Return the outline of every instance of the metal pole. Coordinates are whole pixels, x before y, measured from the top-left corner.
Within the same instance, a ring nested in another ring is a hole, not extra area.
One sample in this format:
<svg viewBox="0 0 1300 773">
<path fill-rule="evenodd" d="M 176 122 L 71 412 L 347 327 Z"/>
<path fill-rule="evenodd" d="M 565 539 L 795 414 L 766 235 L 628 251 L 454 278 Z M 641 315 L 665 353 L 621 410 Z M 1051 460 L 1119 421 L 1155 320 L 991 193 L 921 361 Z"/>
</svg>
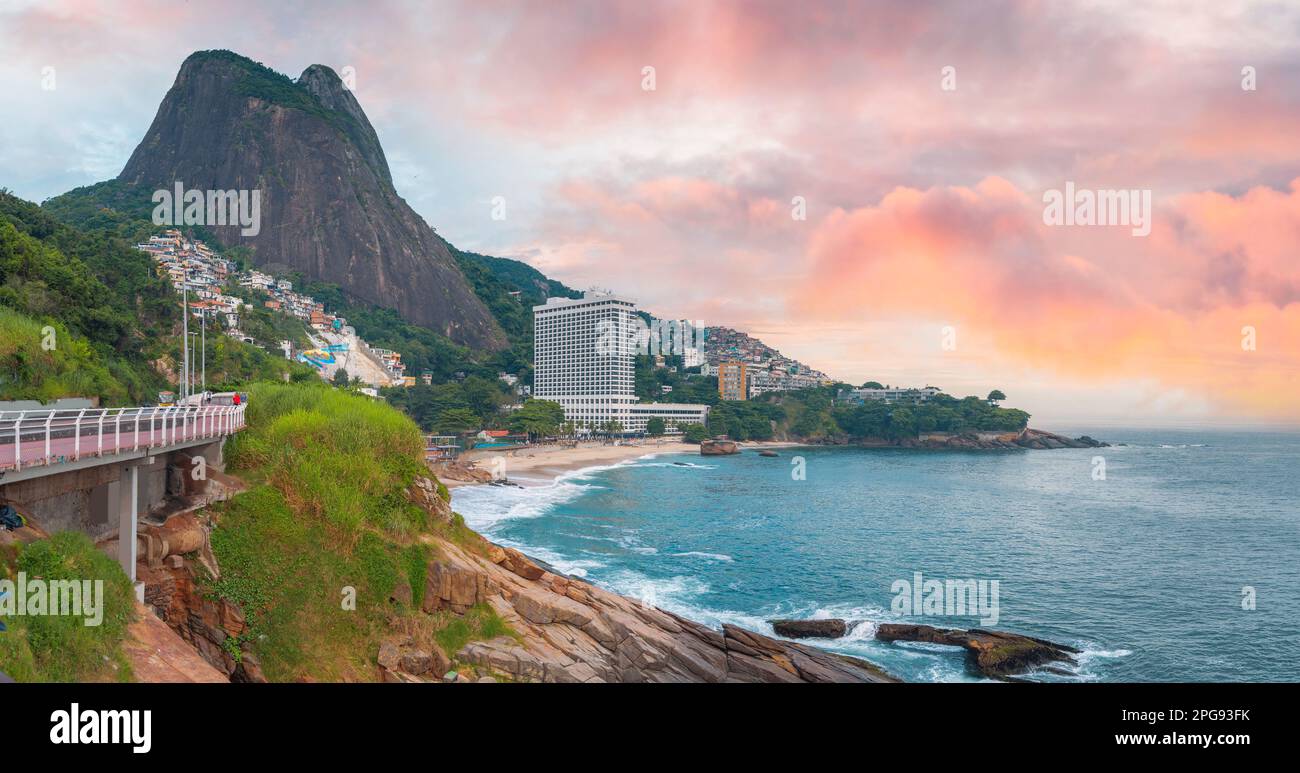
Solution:
<svg viewBox="0 0 1300 773">
<path fill-rule="evenodd" d="M 183 302 L 182 306 L 183 326 L 183 337 L 182 341 L 183 355 L 183 365 L 180 389 L 182 403 L 188 395 L 189 359 L 188 316 L 188 270 L 187 261 L 183 258 Z"/>
<path fill-rule="evenodd" d="M 202 391 L 206 393 L 206 324 L 207 310 L 206 307 L 202 319 L 201 325 L 202 335 L 202 356 L 201 360 L 202 364 Z"/>
</svg>

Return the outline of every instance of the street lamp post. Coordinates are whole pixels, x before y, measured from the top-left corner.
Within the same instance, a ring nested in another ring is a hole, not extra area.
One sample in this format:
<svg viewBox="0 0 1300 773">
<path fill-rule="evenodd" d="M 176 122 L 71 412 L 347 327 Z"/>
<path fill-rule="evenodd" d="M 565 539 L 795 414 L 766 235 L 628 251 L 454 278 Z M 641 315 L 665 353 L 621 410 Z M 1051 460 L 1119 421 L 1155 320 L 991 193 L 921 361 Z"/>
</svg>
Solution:
<svg viewBox="0 0 1300 773">
<path fill-rule="evenodd" d="M 190 361 L 189 356 L 188 311 L 188 268 L 187 261 L 182 263 L 183 273 L 183 301 L 182 305 L 183 331 L 182 347 L 183 351 L 183 363 L 181 383 L 180 388 L 182 405 L 188 396 L 189 374 Z"/>
</svg>

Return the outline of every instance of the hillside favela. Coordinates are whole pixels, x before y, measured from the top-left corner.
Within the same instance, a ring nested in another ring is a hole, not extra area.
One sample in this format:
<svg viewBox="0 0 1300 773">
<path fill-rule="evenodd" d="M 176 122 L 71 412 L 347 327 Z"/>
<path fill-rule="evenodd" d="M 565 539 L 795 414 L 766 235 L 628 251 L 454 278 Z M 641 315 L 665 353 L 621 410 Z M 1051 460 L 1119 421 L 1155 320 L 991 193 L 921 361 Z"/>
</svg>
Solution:
<svg viewBox="0 0 1300 773">
<path fill-rule="evenodd" d="M 888 732 L 919 733 L 905 718 L 949 704 L 1010 716 L 1031 737 L 1068 725 L 1079 749 L 1158 744 L 1245 750 L 1273 738 L 1275 683 L 1300 683 L 1300 261 L 1300 7 L 1287 3 L 898 2 L 314 3 L 0 2 L 0 423 L 0 677 L 36 748 L 90 744 L 173 758 L 199 726 L 245 710 L 248 738 L 289 731 L 308 706 L 384 732 L 418 733 L 423 706 L 489 707 L 510 694 L 575 714 L 608 705 L 606 721 L 642 725 L 658 712 L 783 712 L 808 704 L 807 723 L 838 707 Z M 819 698 L 720 686 L 737 683 L 857 683 Z M 718 684 L 703 701 L 620 683 Z"/>
</svg>

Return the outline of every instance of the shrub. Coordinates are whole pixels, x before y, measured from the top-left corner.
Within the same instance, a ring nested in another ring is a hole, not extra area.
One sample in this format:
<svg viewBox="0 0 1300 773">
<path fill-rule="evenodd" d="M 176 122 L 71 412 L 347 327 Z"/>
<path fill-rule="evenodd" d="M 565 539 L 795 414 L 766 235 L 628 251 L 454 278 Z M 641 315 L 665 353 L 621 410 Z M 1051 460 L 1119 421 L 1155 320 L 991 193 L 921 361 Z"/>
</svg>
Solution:
<svg viewBox="0 0 1300 773">
<path fill-rule="evenodd" d="M 99 625 L 87 626 L 85 617 L 73 615 L 25 615 L 6 618 L 7 631 L 0 635 L 0 668 L 17 681 L 80 682 L 110 678 L 129 680 L 130 670 L 119 649 L 134 612 L 134 594 L 129 580 L 116 561 L 97 549 L 87 536 L 76 532 L 65 532 L 23 546 L 15 553 L 0 557 L 0 576 L 15 581 L 18 572 L 24 572 L 29 583 L 36 578 L 44 580 L 103 581 L 102 620 Z"/>
</svg>

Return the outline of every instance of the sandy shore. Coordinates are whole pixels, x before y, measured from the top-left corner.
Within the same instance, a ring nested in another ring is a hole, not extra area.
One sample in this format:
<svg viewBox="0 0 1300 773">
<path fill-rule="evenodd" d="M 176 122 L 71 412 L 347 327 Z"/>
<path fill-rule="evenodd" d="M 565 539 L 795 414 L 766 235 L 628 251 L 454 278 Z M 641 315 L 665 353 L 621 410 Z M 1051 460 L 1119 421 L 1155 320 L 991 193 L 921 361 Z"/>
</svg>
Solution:
<svg viewBox="0 0 1300 773">
<path fill-rule="evenodd" d="M 554 445 L 540 446 L 511 450 L 486 449 L 464 453 L 457 460 L 462 463 L 472 463 L 480 469 L 492 471 L 498 457 L 503 460 L 505 477 L 513 482 L 525 485 L 542 485 L 550 482 L 560 475 L 589 467 L 612 464 L 649 455 L 683 453 L 698 455 L 698 446 L 671 439 L 637 441 L 625 444 L 582 443 L 575 447 Z M 774 442 L 747 442 L 742 444 L 742 449 L 791 447 L 798 444 Z M 439 479 L 450 488 L 478 484 L 472 481 L 454 480 L 440 474 Z"/>
</svg>

